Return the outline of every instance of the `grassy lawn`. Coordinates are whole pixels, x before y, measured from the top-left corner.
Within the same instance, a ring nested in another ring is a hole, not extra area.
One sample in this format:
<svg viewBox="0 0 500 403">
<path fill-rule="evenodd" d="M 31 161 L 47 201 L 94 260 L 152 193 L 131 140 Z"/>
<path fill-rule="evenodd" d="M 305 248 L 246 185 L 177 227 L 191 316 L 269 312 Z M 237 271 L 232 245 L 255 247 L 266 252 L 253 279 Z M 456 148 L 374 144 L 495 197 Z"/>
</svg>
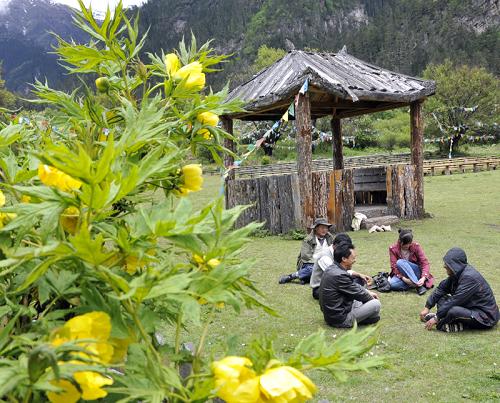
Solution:
<svg viewBox="0 0 500 403">
<path fill-rule="evenodd" d="M 455 402 L 460 400 L 485 401 L 500 401 L 500 329 L 450 334 L 425 330 L 418 317 L 427 296 L 419 297 L 413 292 L 381 294 L 382 307 L 379 343 L 371 352 L 390 356 L 390 366 L 365 373 L 353 373 L 346 383 L 338 383 L 327 374 L 316 372 L 308 373 L 319 388 L 316 400 L 344 401 L 348 400 L 371 401 L 426 401 Z M 404 222 L 402 226 L 413 228 L 416 240 L 421 243 L 431 263 L 431 271 L 438 282 L 445 277 L 441 256 L 453 245 L 465 248 L 470 262 L 484 274 L 500 302 L 500 170 L 473 174 L 425 177 L 425 208 L 435 216 L 422 221 Z M 270 317 L 260 311 L 245 311 L 238 315 L 229 309 L 224 310 L 211 326 L 208 341 L 219 353 L 230 337 L 237 341 L 235 352 L 242 352 L 245 344 L 260 335 L 275 335 L 275 350 L 284 356 L 302 337 L 323 328 L 333 340 L 344 331 L 326 326 L 317 302 L 312 298 L 310 287 L 290 284 L 278 285 L 279 274 L 293 272 L 300 241 L 288 241 L 278 237 L 254 238 L 243 253 L 256 261 L 252 278 L 265 295 L 267 303 L 279 313 L 280 317 Z M 366 230 L 350 234 L 358 250 L 358 260 L 354 269 L 369 274 L 389 270 L 387 247 L 396 239 L 397 232 L 368 234 Z M 200 205 L 220 192 L 220 177 L 206 177 L 205 189 L 197 195 L 196 203 Z M 186 339 L 197 340 L 199 334 L 189 334 Z"/>
</svg>

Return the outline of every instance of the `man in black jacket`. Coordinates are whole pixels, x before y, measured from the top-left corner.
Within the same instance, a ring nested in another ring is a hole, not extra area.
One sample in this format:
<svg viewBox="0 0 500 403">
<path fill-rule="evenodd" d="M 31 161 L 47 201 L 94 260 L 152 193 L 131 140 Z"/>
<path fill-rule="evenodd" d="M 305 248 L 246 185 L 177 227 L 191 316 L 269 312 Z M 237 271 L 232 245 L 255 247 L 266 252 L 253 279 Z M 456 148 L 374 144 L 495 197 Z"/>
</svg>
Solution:
<svg viewBox="0 0 500 403">
<path fill-rule="evenodd" d="M 352 267 L 356 260 L 356 254 L 354 245 L 345 243 L 341 243 L 334 249 L 334 264 L 326 269 L 322 277 L 319 290 L 319 299 L 321 308 L 326 322 L 329 326 L 347 328 L 353 326 L 355 321 L 360 325 L 376 323 L 381 319 L 379 315 L 381 306 L 376 293 L 369 291 L 362 286 L 355 282 L 352 276 L 348 272 Z"/>
<path fill-rule="evenodd" d="M 438 330 L 449 332 L 456 332 L 461 331 L 465 328 L 482 329 L 489 329 L 496 325 L 500 317 L 499 309 L 492 291 L 488 283 L 476 269 L 468 264 L 465 252 L 459 248 L 451 248 L 443 258 L 448 278 L 442 281 L 427 301 L 424 309 L 420 314 L 421 320 L 426 322 L 425 327 L 430 331 L 435 324 Z M 430 313 L 430 310 L 437 304 L 437 314 Z"/>
</svg>

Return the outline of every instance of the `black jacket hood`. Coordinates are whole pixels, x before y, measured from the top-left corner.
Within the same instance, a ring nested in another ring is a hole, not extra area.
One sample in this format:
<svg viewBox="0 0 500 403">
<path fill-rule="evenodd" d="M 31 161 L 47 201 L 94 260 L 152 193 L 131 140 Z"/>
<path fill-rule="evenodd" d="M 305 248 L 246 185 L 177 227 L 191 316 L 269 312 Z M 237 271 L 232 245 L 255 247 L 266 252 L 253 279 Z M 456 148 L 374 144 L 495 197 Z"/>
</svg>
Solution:
<svg viewBox="0 0 500 403">
<path fill-rule="evenodd" d="M 445 264 L 452 270 L 455 276 L 459 276 L 460 274 L 468 264 L 467 261 L 467 257 L 465 251 L 458 247 L 454 247 L 449 250 L 445 255 L 443 259 Z"/>
</svg>

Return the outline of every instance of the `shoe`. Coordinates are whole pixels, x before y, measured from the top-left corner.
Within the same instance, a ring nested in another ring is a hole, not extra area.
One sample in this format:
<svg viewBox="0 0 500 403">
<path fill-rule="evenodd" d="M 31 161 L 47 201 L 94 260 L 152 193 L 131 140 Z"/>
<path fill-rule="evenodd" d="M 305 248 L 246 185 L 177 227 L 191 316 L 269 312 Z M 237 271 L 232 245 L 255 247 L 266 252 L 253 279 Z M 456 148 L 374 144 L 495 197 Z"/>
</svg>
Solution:
<svg viewBox="0 0 500 403">
<path fill-rule="evenodd" d="M 390 225 L 382 225 L 381 228 L 382 228 L 384 232 L 391 232 L 392 230 Z"/>
<path fill-rule="evenodd" d="M 371 317 L 366 319 L 359 323 L 359 325 L 369 325 L 377 323 L 380 319 L 380 316 L 374 316 L 376 317 Z"/>
<path fill-rule="evenodd" d="M 423 295 L 427 292 L 427 288 L 424 286 L 419 286 L 421 287 L 417 287 L 417 294 L 419 295 Z"/>
<path fill-rule="evenodd" d="M 428 314 L 424 316 L 424 322 L 426 322 L 437 316 L 435 313 L 428 313 Z"/>
<path fill-rule="evenodd" d="M 290 275 L 285 275 L 279 278 L 279 284 L 285 284 L 293 281 L 296 277 L 296 275 L 294 274 L 288 274 Z"/>
<path fill-rule="evenodd" d="M 446 332 L 460 332 L 464 330 L 464 327 L 462 323 L 458 322 L 458 323 L 445 324 L 442 328 L 443 331 Z"/>
</svg>

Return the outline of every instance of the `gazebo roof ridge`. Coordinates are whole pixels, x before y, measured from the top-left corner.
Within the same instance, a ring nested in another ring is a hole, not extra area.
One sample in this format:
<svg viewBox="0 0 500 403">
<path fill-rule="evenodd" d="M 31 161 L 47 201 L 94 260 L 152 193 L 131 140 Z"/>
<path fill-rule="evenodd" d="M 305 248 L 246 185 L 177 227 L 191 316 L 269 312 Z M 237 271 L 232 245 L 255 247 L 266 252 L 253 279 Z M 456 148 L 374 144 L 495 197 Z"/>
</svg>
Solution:
<svg viewBox="0 0 500 403">
<path fill-rule="evenodd" d="M 356 110 L 364 106 L 375 109 L 388 108 L 392 103 L 396 108 L 424 98 L 435 93 L 435 82 L 394 72 L 363 61 L 349 54 L 344 46 L 338 53 L 293 50 L 270 66 L 262 70 L 247 81 L 233 89 L 228 96 L 228 100 L 239 98 L 245 102 L 246 113 L 239 113 L 229 117 L 252 119 L 252 115 L 258 114 L 257 119 L 273 119 L 286 109 L 286 104 L 290 102 L 298 91 L 307 77 L 311 90 L 324 95 L 312 100 L 312 112 L 316 117 L 329 114 L 318 110 L 327 108 L 318 106 L 326 99 L 332 106 L 336 100 L 342 100 L 344 108 L 347 102 L 353 105 L 353 109 L 349 112 L 351 116 L 356 114 Z M 267 112 L 263 116 L 260 112 Z"/>
</svg>

